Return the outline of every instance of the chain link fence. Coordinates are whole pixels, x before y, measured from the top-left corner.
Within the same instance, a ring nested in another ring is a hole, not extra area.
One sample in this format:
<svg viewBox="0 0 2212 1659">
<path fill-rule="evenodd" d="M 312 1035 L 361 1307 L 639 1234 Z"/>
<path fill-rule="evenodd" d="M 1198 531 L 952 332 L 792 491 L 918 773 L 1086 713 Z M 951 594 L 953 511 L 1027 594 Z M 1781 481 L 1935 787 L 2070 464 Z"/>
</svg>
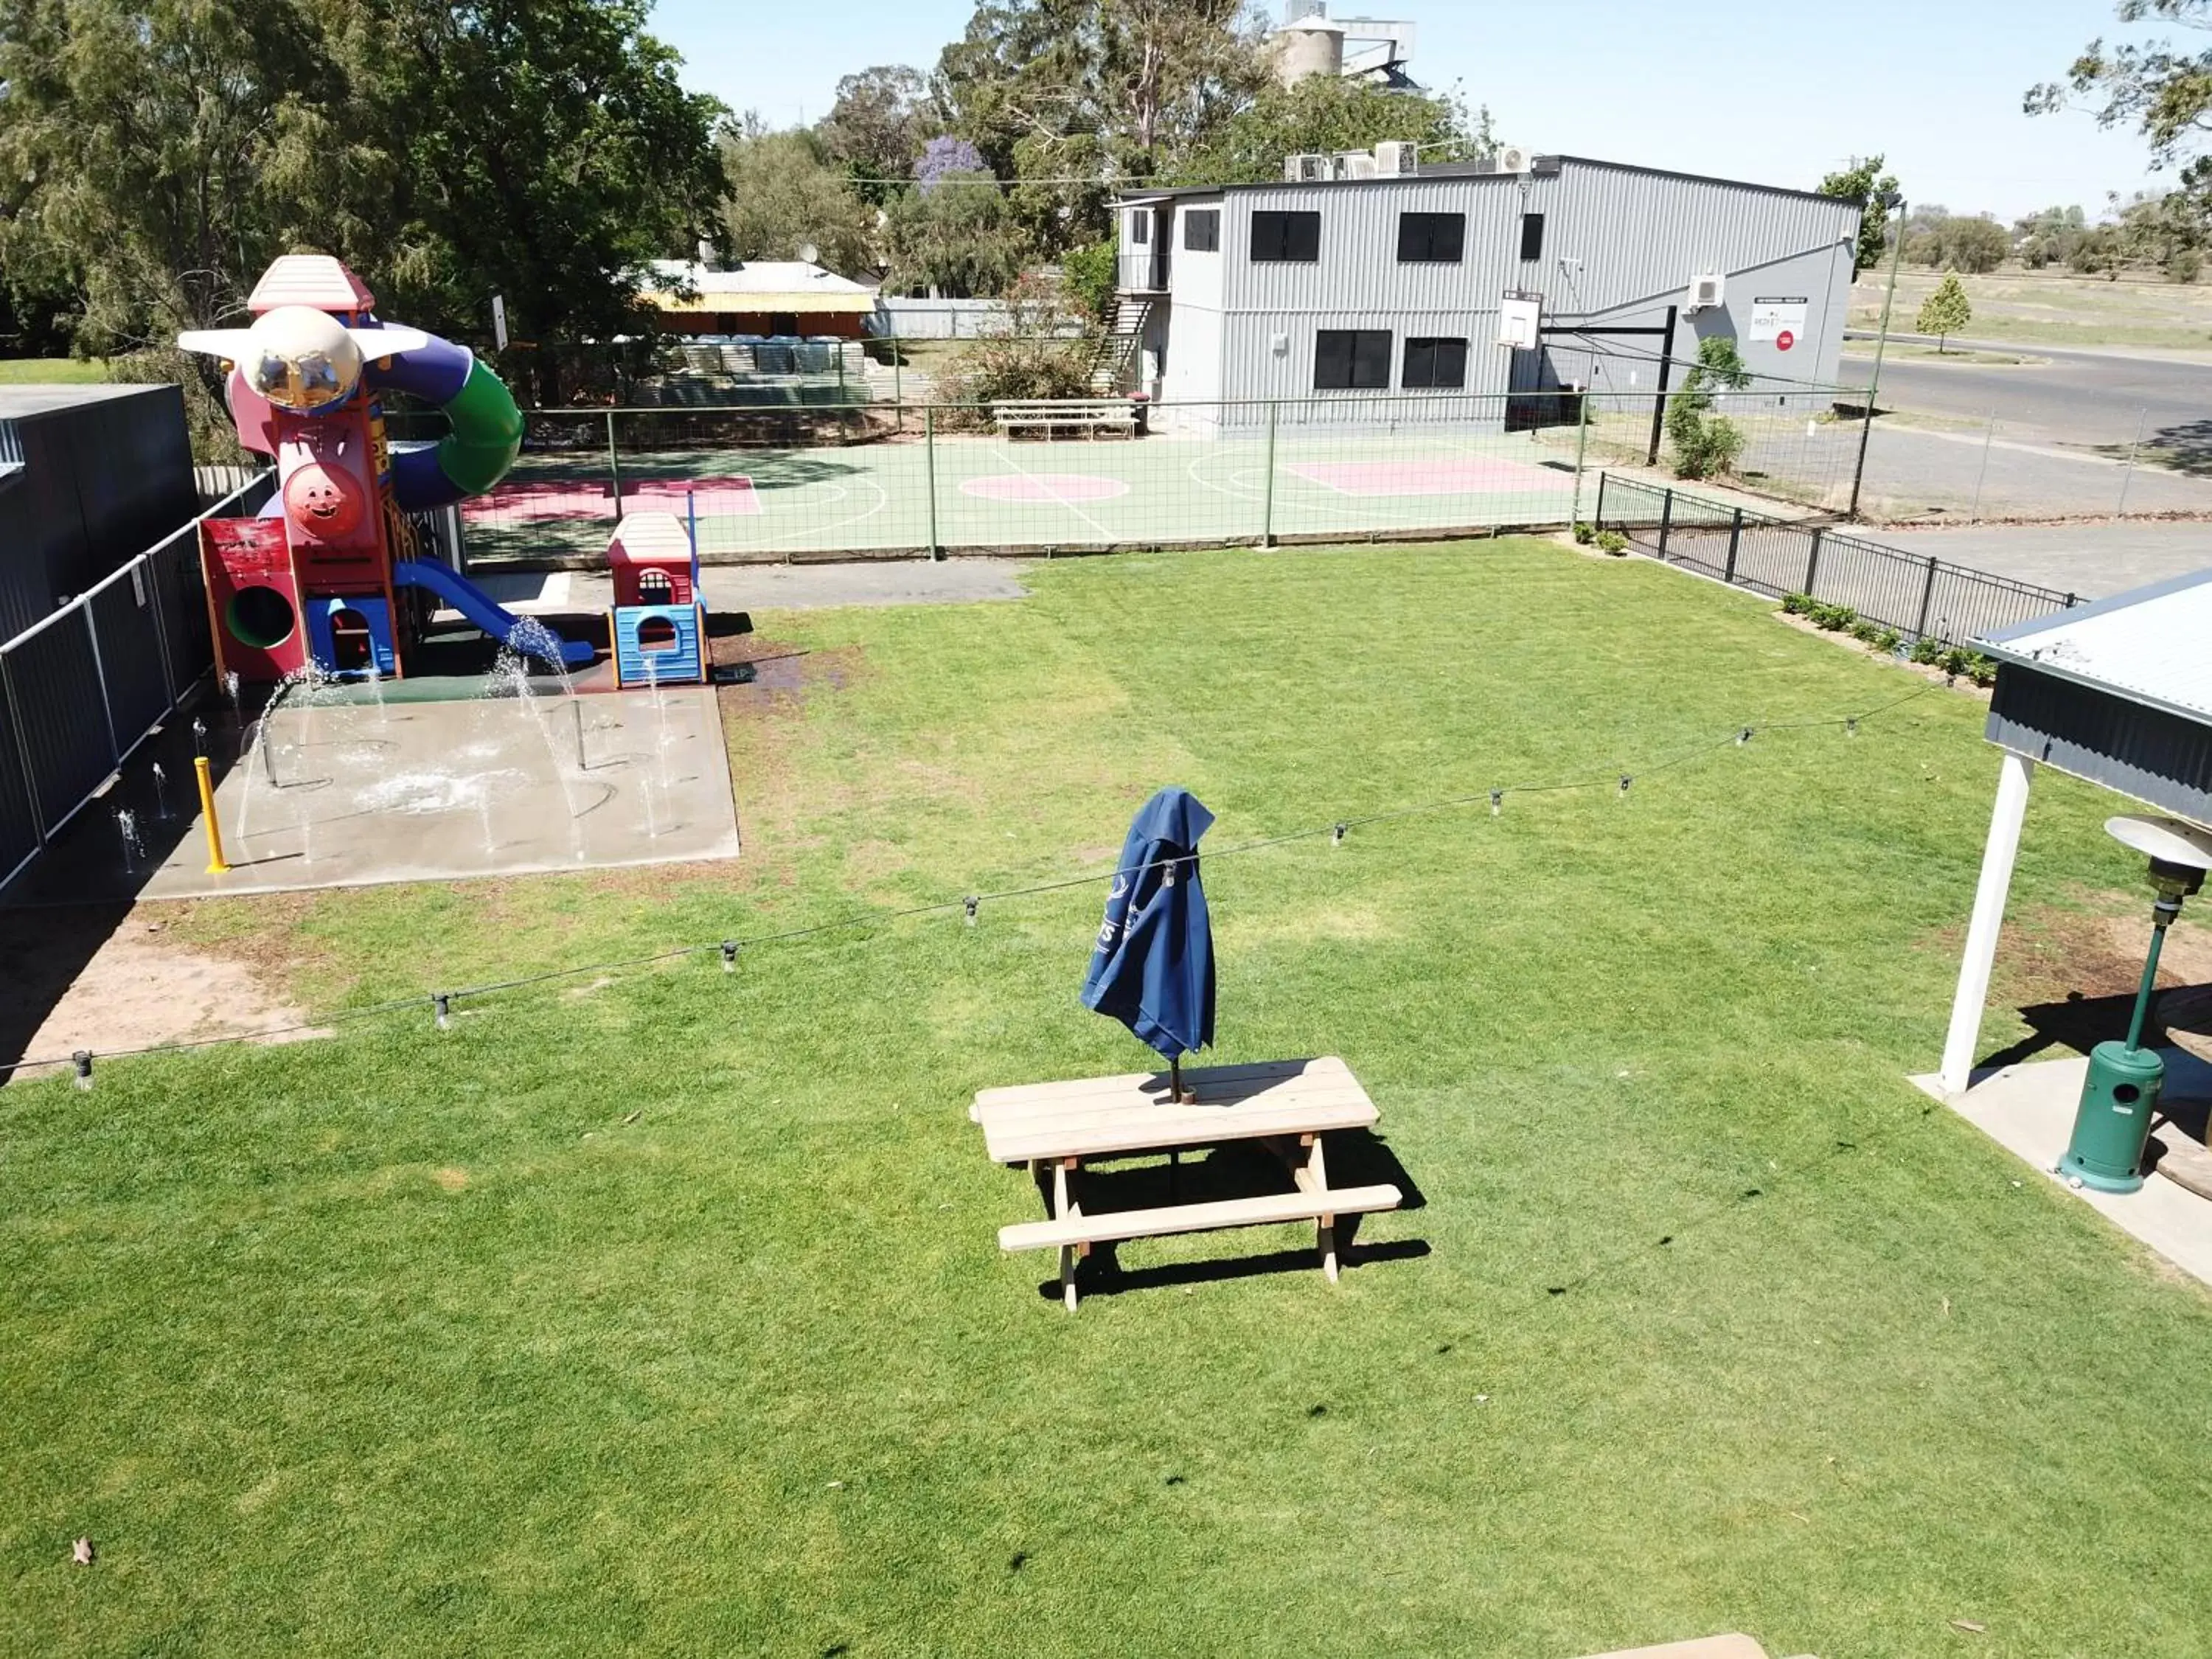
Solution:
<svg viewBox="0 0 2212 1659">
<path fill-rule="evenodd" d="M 196 518 L 0 647 L 0 880 L 12 878 L 86 804 L 210 669 L 212 653 Z M 246 516 L 257 512 L 270 495 L 273 477 L 264 471 L 210 505 L 200 518 Z"/>
<path fill-rule="evenodd" d="M 1995 629 L 2075 606 L 2079 597 L 1876 544 L 1818 523 L 1790 520 L 1663 484 L 1607 473 L 1596 480 L 1591 522 L 1598 529 L 1619 532 L 1636 548 L 1658 559 L 1778 599 L 1793 593 L 1850 608 L 1864 619 L 1897 632 L 1910 643 L 1929 637 L 1960 646 Z"/>
<path fill-rule="evenodd" d="M 720 562 L 1147 548 L 1440 537 L 1567 525 L 1589 506 L 1599 467 L 1662 483 L 1677 470 L 1682 431 L 1671 399 L 1703 396 L 1692 414 L 1727 419 L 1736 437 L 1734 469 L 1712 489 L 1772 506 L 1772 495 L 1821 502 L 1848 490 L 1852 448 L 1832 441 L 1821 416 L 1828 394 L 1806 390 L 1778 394 L 1348 393 L 1280 400 L 1155 401 L 1123 396 L 1053 403 L 706 404 L 530 410 L 522 458 L 504 482 L 461 507 L 470 564 L 593 564 L 622 513 L 655 505 L 693 521 L 703 557 Z"/>
</svg>

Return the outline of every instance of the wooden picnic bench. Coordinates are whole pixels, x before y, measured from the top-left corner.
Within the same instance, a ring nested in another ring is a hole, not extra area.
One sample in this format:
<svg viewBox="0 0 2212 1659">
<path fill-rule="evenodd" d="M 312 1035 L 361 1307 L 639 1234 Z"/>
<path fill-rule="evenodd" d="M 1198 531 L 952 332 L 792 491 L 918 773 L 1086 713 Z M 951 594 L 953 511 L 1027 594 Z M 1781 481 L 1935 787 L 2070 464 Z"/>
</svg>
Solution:
<svg viewBox="0 0 2212 1659">
<path fill-rule="evenodd" d="M 1096 1244 L 1177 1233 L 1305 1220 L 1315 1221 L 1321 1267 L 1330 1283 L 1339 1277 L 1334 1226 L 1337 1216 L 1394 1209 L 1402 1200 L 1398 1188 L 1387 1184 L 1330 1188 L 1322 1139 L 1327 1132 L 1370 1127 L 1379 1111 L 1340 1058 L 1326 1058 L 1194 1069 L 1183 1073 L 1184 1100 L 1172 1100 L 1165 1073 L 1142 1073 L 985 1090 L 977 1094 L 969 1115 L 983 1129 L 988 1153 L 994 1162 L 1050 1171 L 1051 1219 L 1004 1226 L 999 1235 L 1002 1251 L 1057 1249 L 1064 1304 L 1072 1312 L 1077 1306 L 1074 1264 Z M 1084 1163 L 1217 1146 L 1240 1140 L 1260 1142 L 1285 1159 L 1295 1182 L 1296 1192 L 1086 1214 L 1075 1184 Z"/>
<path fill-rule="evenodd" d="M 1126 398 L 1091 399 L 1003 400 L 993 404 L 994 418 L 1002 434 L 1011 436 L 1018 430 L 1043 428 L 1048 437 L 1052 428 L 1080 428 L 1094 439 L 1100 429 L 1118 429 L 1133 438 L 1137 424 L 1137 406 Z"/>
</svg>

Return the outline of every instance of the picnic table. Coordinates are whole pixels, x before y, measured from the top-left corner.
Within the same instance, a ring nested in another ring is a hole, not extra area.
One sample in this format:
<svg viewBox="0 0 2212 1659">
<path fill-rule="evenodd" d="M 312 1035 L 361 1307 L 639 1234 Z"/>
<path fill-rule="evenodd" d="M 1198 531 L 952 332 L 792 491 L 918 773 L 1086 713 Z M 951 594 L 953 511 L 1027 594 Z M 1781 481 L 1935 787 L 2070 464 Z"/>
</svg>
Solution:
<svg viewBox="0 0 2212 1659">
<path fill-rule="evenodd" d="M 1304 1220 L 1315 1221 L 1321 1267 L 1330 1283 L 1338 1279 L 1335 1217 L 1395 1208 L 1402 1200 L 1395 1185 L 1329 1188 L 1322 1139 L 1328 1132 L 1368 1128 L 1379 1120 L 1379 1111 L 1340 1059 L 1330 1057 L 1193 1069 L 1183 1072 L 1184 1100 L 1172 1099 L 1166 1073 L 1140 1073 L 982 1090 L 969 1109 L 994 1162 L 1049 1172 L 1051 1218 L 1001 1228 L 1001 1250 L 1057 1249 L 1064 1305 L 1076 1310 L 1075 1262 L 1096 1244 L 1140 1237 Z M 1085 1212 L 1078 1183 L 1085 1163 L 1208 1147 L 1240 1140 L 1263 1143 L 1289 1165 L 1296 1191 L 1118 1212 Z"/>
</svg>

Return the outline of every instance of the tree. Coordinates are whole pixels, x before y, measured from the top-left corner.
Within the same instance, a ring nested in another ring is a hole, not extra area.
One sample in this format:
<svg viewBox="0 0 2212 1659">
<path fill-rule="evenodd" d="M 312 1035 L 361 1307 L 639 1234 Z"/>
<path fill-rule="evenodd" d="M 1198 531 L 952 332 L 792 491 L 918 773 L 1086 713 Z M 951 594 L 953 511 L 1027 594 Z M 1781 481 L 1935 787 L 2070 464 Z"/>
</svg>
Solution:
<svg viewBox="0 0 2212 1659">
<path fill-rule="evenodd" d="M 2002 226 L 1986 216 L 1955 216 L 1945 220 L 1937 234 L 1944 264 L 1969 274 L 1984 274 L 1997 268 L 2011 251 L 2011 240 Z"/>
<path fill-rule="evenodd" d="M 889 270 L 884 284 L 896 291 L 921 287 L 946 297 L 994 297 L 1007 291 L 1028 261 L 1031 250 L 1013 225 L 998 181 L 987 172 L 940 174 L 926 192 L 919 190 L 892 200 L 886 210 Z"/>
<path fill-rule="evenodd" d="M 1738 424 L 1715 412 L 1716 390 L 1741 391 L 1751 380 L 1735 339 L 1725 335 L 1709 335 L 1699 339 L 1696 359 L 1679 391 L 1669 398 L 1664 425 L 1674 448 L 1674 466 L 1679 477 L 1704 478 L 1720 476 L 1732 470 L 1745 447 L 1746 434 Z"/>
<path fill-rule="evenodd" d="M 842 77 L 837 83 L 836 103 L 816 132 L 830 161 L 846 170 L 856 197 L 871 205 L 879 205 L 905 188 L 913 163 L 939 125 L 924 76 L 904 65 L 882 65 Z"/>
<path fill-rule="evenodd" d="M 2212 51 L 2176 52 L 2169 41 L 2109 46 L 2100 39 L 2092 40 L 2069 68 L 2066 81 L 2039 83 L 2024 94 L 2023 107 L 2029 115 L 2048 114 L 2087 104 L 2100 128 L 2133 125 L 2150 146 L 2153 170 L 2179 166 L 2182 187 L 2199 194 L 2212 182 L 2212 158 L 2197 153 L 2212 136 Z M 2118 21 L 2134 24 L 2153 17 L 2199 30 L 2212 29 L 2212 0 L 2122 0 L 2115 9 Z"/>
<path fill-rule="evenodd" d="M 711 223 L 722 185 L 710 137 L 718 104 L 682 89 L 674 54 L 643 30 L 644 0 L 208 0 L 145 7 L 118 0 L 15 0 L 0 30 L 0 263 L 12 288 L 65 285 L 76 297 L 74 345 L 94 354 L 164 344 L 178 329 L 231 322 L 267 261 L 289 250 L 337 253 L 363 276 L 386 313 L 443 332 L 483 338 L 491 294 L 506 295 L 513 328 L 526 339 L 600 337 L 640 325 L 635 286 L 646 259 L 683 251 Z M 537 367 L 540 397 L 554 393 L 550 353 L 518 359 Z M 221 371 L 203 357 L 194 369 L 211 393 Z"/>
<path fill-rule="evenodd" d="M 1921 305 L 1916 321 L 1916 331 L 1923 335 L 1933 334 L 1938 337 L 1939 356 L 1943 351 L 1946 337 L 1966 328 L 1972 320 L 1972 307 L 1956 271 L 1948 272 L 1939 285 Z"/>
<path fill-rule="evenodd" d="M 1819 193 L 1849 201 L 1861 208 L 1863 215 L 1854 252 L 1854 276 L 1880 263 L 1887 249 L 1889 210 L 1883 204 L 1899 194 L 1899 181 L 1893 174 L 1883 173 L 1884 155 L 1854 161 L 1849 167 L 1824 176 L 1818 188 Z"/>
<path fill-rule="evenodd" d="M 1179 182 L 1199 184 L 1253 183 L 1279 179 L 1286 155 L 1370 149 L 1377 142 L 1394 139 L 1449 149 L 1455 160 L 1494 154 L 1487 109 L 1473 117 L 1455 100 L 1384 88 L 1369 82 L 1315 75 L 1286 88 L 1271 83 L 1249 105 L 1224 121 L 1217 134 L 1170 175 Z"/>
<path fill-rule="evenodd" d="M 2015 221 L 2014 232 L 2021 264 L 2030 270 L 2039 270 L 2054 263 L 2065 263 L 2087 226 L 2086 216 L 2080 205 L 2051 207 Z"/>
<path fill-rule="evenodd" d="M 769 131 L 751 115 L 741 125 L 725 127 L 720 140 L 729 193 L 723 210 L 726 252 L 738 259 L 793 259 L 810 243 L 824 266 L 848 276 L 878 273 L 881 266 L 875 211 L 857 195 L 847 172 L 835 166 L 815 134 L 802 131 Z"/>
<path fill-rule="evenodd" d="M 1026 136 L 1047 146 L 1080 135 L 1094 138 L 1123 176 L 1149 177 L 1187 154 L 1264 82 L 1263 21 L 1240 0 L 981 0 L 962 39 L 942 52 L 932 85 L 951 128 L 975 140 L 1001 175 L 1012 171 L 1013 145 Z"/>
</svg>

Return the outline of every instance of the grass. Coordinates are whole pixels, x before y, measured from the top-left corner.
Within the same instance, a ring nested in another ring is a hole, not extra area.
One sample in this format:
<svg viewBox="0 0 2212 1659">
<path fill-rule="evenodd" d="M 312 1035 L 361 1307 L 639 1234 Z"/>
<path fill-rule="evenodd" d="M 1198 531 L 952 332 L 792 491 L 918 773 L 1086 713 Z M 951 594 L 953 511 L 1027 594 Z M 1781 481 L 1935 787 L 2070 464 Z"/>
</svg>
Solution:
<svg viewBox="0 0 2212 1659">
<path fill-rule="evenodd" d="M 106 1064 L 93 1094 L 42 1082 L 0 1091 L 0 1653 L 1191 1654 L 1310 1650 L 1559 1656 L 1741 1627 L 1781 1654 L 1928 1655 L 1978 1620 L 1978 1654 L 2202 1654 L 2212 1571 L 2190 1545 L 2212 1492 L 2184 1413 L 2212 1362 L 2212 1301 L 1904 1083 L 1936 1054 L 1996 769 L 1972 700 L 1936 690 L 1859 729 L 1784 727 L 1888 702 L 1918 682 L 1771 622 L 1760 603 L 1649 565 L 1504 542 L 1055 562 L 1020 604 L 763 615 L 780 647 L 811 652 L 802 690 L 734 693 L 730 728 L 750 851 L 738 866 L 181 908 L 171 922 L 325 1005 L 984 890 L 1109 866 L 1130 810 L 1155 784 L 1182 781 L 1220 813 L 1206 872 L 1222 955 L 1221 1060 L 1340 1052 L 1382 1104 L 1386 1146 L 1332 1151 L 1345 1179 L 1395 1158 L 1423 1201 L 1358 1231 L 1379 1253 L 1324 1288 L 1297 1227 L 1128 1246 L 1133 1283 L 1067 1317 L 1038 1291 L 1050 1261 L 999 1255 L 994 1229 L 1036 1212 L 1023 1177 L 988 1165 L 964 1108 L 977 1086 L 1130 1068 L 1139 1051 L 1073 999 L 1102 893 L 1093 886 L 783 945 L 468 1003 L 447 1034 L 416 1012 L 345 1025 L 331 1041 Z M 2057 778 L 2039 786 L 2015 908 L 2035 916 L 2135 879 L 2094 792 Z M 1474 793 L 1478 805 L 1230 858 L 1220 848 L 1365 809 Z M 1511 796 L 1493 819 L 1483 790 L 1624 769 L 1634 789 Z M 1652 761 L 1749 721 L 1772 728 L 1664 770 Z"/>
<path fill-rule="evenodd" d="M 106 365 L 100 360 L 56 359 L 0 359 L 0 385 L 59 384 L 102 384 L 108 379 Z"/>
<path fill-rule="evenodd" d="M 1974 313 L 1965 335 L 1972 338 L 2063 347 L 2128 346 L 2179 349 L 2212 349 L 2212 286 L 2171 283 L 2133 278 L 2118 282 L 2008 269 L 1982 275 L 1961 275 Z M 1919 307 L 1942 278 L 1940 271 L 1908 268 L 1900 272 L 1890 325 L 1899 332 L 1911 332 Z M 1889 273 L 1886 266 L 1861 273 L 1852 292 L 1848 319 L 1854 328 L 1874 329 L 1879 323 Z"/>
<path fill-rule="evenodd" d="M 2048 359 L 2023 354 L 1973 349 L 1955 346 L 1940 347 L 1892 339 L 1886 348 L 1885 358 L 1977 366 L 2009 366 L 2039 367 L 2047 364 Z M 1844 356 L 1871 359 L 1874 354 L 1873 343 L 1868 341 L 1856 340 L 1847 343 Z"/>
</svg>

